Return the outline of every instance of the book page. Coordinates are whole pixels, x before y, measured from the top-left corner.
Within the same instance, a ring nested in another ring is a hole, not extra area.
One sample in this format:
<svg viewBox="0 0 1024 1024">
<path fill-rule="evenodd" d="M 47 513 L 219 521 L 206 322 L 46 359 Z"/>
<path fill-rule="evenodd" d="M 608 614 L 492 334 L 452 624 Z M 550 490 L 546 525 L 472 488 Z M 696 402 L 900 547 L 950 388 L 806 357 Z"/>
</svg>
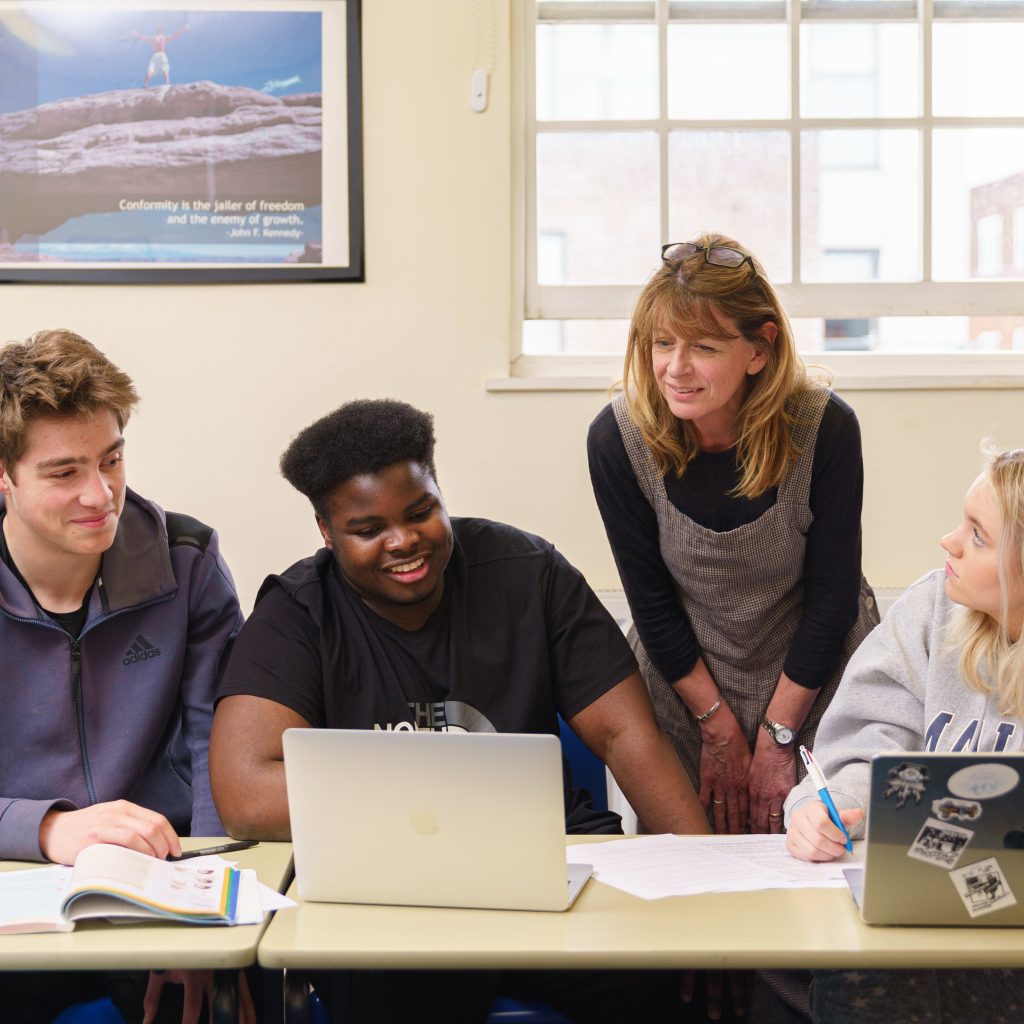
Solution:
<svg viewBox="0 0 1024 1024">
<path fill-rule="evenodd" d="M 47 931 L 70 931 L 74 925 L 61 917 L 61 903 L 63 894 L 72 869 L 62 866 L 52 866 L 43 868 L 0 873 L 0 934 Z"/>
<path fill-rule="evenodd" d="M 71 889 L 87 888 L 104 888 L 108 885 L 125 886 L 141 892 L 145 887 L 151 864 L 158 863 L 155 858 L 119 846 L 107 844 L 96 844 L 85 847 L 79 854 L 72 870 Z"/>
<path fill-rule="evenodd" d="M 116 897 L 136 907 L 123 906 L 116 912 L 131 916 L 148 916 L 145 908 L 150 908 L 154 916 L 170 916 L 195 920 L 223 920 L 231 915 L 233 868 L 218 856 L 201 857 L 179 862 L 167 862 L 120 847 L 101 844 L 85 848 L 77 859 L 64 903 L 65 915 L 72 919 L 110 915 L 116 907 L 107 897 Z"/>
</svg>

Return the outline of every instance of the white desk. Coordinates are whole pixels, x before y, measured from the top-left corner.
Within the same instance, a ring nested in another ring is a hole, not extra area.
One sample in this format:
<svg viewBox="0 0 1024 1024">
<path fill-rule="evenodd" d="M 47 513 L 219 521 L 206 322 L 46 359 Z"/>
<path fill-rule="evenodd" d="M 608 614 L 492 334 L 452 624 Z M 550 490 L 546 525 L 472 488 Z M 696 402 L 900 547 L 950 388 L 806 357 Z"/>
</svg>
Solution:
<svg viewBox="0 0 1024 1024">
<path fill-rule="evenodd" d="M 556 913 L 417 908 L 304 903 L 293 886 L 289 893 L 301 905 L 278 912 L 259 945 L 258 963 L 269 968 L 389 968 L 400 969 L 542 968 L 969 967 L 1024 967 L 1024 932 L 1020 929 L 922 928 L 869 927 L 863 923 L 846 889 L 773 890 L 755 893 L 712 894 L 645 901 L 591 880 L 570 912 Z"/>
</svg>

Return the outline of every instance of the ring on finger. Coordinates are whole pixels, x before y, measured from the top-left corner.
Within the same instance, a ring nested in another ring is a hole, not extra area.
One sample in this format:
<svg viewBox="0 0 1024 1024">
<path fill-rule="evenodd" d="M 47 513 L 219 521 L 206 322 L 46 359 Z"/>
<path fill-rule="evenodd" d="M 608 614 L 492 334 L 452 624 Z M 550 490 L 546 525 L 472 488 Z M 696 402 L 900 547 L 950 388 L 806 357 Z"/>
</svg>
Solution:
<svg viewBox="0 0 1024 1024">
<path fill-rule="evenodd" d="M 712 796 L 712 802 L 717 805 L 720 805 L 725 803 L 725 799 L 716 799 Z"/>
<path fill-rule="evenodd" d="M 773 812 L 769 811 L 768 814 L 769 818 L 777 819 L 783 817 L 783 811 Z"/>
</svg>

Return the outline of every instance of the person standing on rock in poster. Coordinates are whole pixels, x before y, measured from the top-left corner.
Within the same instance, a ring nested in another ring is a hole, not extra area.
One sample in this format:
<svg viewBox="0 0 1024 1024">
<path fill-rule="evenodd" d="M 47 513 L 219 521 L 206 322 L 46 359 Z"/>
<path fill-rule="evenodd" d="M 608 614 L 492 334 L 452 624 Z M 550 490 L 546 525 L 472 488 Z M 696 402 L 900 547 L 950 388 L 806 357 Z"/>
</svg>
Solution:
<svg viewBox="0 0 1024 1024">
<path fill-rule="evenodd" d="M 162 28 L 158 27 L 154 36 L 147 36 L 134 31 L 130 33 L 132 37 L 145 42 L 152 46 L 153 52 L 149 62 L 147 73 L 143 87 L 148 87 L 153 76 L 158 72 L 162 73 L 165 84 L 170 84 L 169 71 L 169 62 L 166 51 L 167 44 L 182 35 L 189 30 L 189 25 L 185 24 L 183 28 L 172 34 L 165 34 Z"/>
</svg>

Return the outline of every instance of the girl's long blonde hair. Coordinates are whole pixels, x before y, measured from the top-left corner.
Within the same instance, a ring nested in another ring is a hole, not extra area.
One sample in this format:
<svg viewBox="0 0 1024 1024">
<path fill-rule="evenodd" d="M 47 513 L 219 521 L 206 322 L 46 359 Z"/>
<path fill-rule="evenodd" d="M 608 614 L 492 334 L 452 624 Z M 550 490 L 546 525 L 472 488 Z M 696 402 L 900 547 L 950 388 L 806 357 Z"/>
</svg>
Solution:
<svg viewBox="0 0 1024 1024">
<path fill-rule="evenodd" d="M 1011 589 L 1024 587 L 1024 449 L 1000 450 L 987 441 L 982 446 L 987 457 L 983 473 L 993 492 L 1001 515 L 1002 529 L 998 550 L 1001 609 L 999 621 L 985 612 L 963 608 L 956 617 L 949 635 L 950 642 L 960 647 L 959 667 L 966 685 L 975 691 L 988 695 L 994 692 L 998 699 L 1000 711 L 1024 720 L 1024 636 L 1010 637 Z"/>
<path fill-rule="evenodd" d="M 708 264 L 702 250 L 683 260 L 664 263 L 652 276 L 638 298 L 631 321 L 622 382 L 628 409 L 663 475 L 673 470 L 679 478 L 701 449 L 695 427 L 674 417 L 658 386 L 652 367 L 652 344 L 657 331 L 669 326 L 678 336 L 690 339 L 724 336 L 715 312 L 736 322 L 740 337 L 768 355 L 768 362 L 759 373 L 747 378 L 744 400 L 738 416 L 737 463 L 741 477 L 734 493 L 750 499 L 781 483 L 799 452 L 792 436 L 793 419 L 786 406 L 791 397 L 808 387 L 807 374 L 795 350 L 791 327 L 777 295 L 755 257 L 733 268 Z M 726 246 L 746 252 L 737 242 L 722 235 L 705 233 L 694 240 L 699 247 Z M 771 322 L 778 329 L 774 343 L 765 342 L 760 329 Z"/>
</svg>

